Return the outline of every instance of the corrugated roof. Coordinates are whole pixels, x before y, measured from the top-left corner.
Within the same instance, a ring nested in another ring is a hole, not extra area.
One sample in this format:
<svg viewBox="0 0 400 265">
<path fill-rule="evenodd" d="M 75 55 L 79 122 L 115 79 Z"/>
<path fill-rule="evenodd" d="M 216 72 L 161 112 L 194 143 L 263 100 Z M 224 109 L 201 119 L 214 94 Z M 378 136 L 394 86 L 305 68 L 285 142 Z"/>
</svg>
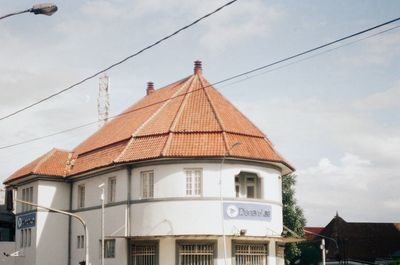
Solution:
<svg viewBox="0 0 400 265">
<path fill-rule="evenodd" d="M 202 76 L 201 63 L 197 62 L 193 75 L 158 90 L 153 90 L 131 107 L 109 122 L 73 150 L 73 167 L 67 174 L 68 176 L 115 164 L 161 158 L 179 158 L 220 157 L 224 156 L 274 162 L 289 171 L 293 169 L 274 148 L 271 143 L 262 132 L 226 99 Z M 26 170 L 20 169 L 12 176 L 22 176 L 21 172 L 30 172 L 28 165 Z M 237 142 L 242 143 L 234 148 L 230 148 Z M 52 174 L 61 172 L 61 169 L 56 169 Z"/>
</svg>

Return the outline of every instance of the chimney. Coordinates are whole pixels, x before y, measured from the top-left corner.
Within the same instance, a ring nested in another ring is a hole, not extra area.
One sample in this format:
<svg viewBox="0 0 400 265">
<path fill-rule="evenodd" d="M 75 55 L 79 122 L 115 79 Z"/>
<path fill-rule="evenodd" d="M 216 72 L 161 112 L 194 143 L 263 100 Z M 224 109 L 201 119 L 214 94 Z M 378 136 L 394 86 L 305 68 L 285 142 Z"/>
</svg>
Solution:
<svg viewBox="0 0 400 265">
<path fill-rule="evenodd" d="M 197 59 L 194 63 L 194 74 L 201 74 L 202 72 L 202 62 L 198 60 Z"/>
<path fill-rule="evenodd" d="M 154 89 L 154 85 L 153 82 L 148 82 L 147 84 L 146 95 L 149 95 L 155 91 Z"/>
</svg>

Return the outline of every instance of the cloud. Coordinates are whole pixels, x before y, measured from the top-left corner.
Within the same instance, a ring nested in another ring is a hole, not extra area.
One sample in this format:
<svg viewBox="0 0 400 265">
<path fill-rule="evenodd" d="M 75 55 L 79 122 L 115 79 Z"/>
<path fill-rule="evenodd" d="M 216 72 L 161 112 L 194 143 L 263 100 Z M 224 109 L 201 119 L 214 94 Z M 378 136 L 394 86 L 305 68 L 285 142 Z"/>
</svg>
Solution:
<svg viewBox="0 0 400 265">
<path fill-rule="evenodd" d="M 313 225 L 326 225 L 330 218 L 338 211 L 340 215 L 349 221 L 375 221 L 384 219 L 389 222 L 393 222 L 398 221 L 398 212 L 400 209 L 400 199 L 393 197 L 397 192 L 397 188 L 400 184 L 400 179 L 394 178 L 396 173 L 388 169 L 375 164 L 368 160 L 354 154 L 347 153 L 342 156 L 339 163 L 335 164 L 328 158 L 321 158 L 317 165 L 302 169 L 298 171 L 297 197 L 300 205 L 304 208 L 307 216 Z M 395 171 L 400 170 L 400 166 L 396 166 Z"/>
<path fill-rule="evenodd" d="M 397 56 L 400 55 L 400 45 L 398 45 L 400 41 L 400 36 L 396 30 L 394 31 L 387 32 L 381 35 L 371 37 L 371 38 L 362 41 L 360 45 L 357 45 L 357 50 L 353 50 L 353 52 L 344 56 L 340 58 L 344 64 L 350 64 L 354 66 L 361 67 L 366 67 L 372 65 L 387 66 L 396 61 Z"/>
<path fill-rule="evenodd" d="M 400 186 L 400 179 L 397 174 L 400 170 L 400 128 L 398 124 L 387 126 L 381 126 L 382 120 L 353 108 L 351 104 L 341 104 L 315 97 L 299 99 L 290 97 L 265 99 L 262 95 L 258 95 L 264 102 L 243 103 L 238 105 L 269 137 L 279 151 L 297 168 L 298 180 L 296 196 L 300 205 L 304 208 L 307 219 L 312 221 L 307 225 L 326 225 L 338 210 L 340 215 L 350 221 L 395 221 L 398 216 L 400 199 L 393 197 L 397 194 L 396 187 Z"/>
<path fill-rule="evenodd" d="M 356 101 L 354 104 L 355 107 L 364 110 L 374 110 L 390 108 L 396 107 L 400 107 L 400 83 L 399 83 L 394 86 L 382 92 L 378 92 L 367 96 L 366 97 Z"/>
<path fill-rule="evenodd" d="M 274 25 L 283 17 L 284 13 L 283 11 L 271 6 L 267 6 L 261 1 L 256 1 L 245 1 L 228 8 L 217 16 L 211 19 L 210 23 L 207 23 L 205 32 L 200 37 L 200 43 L 210 51 L 218 52 L 237 43 L 251 41 L 264 38 L 269 35 Z"/>
</svg>

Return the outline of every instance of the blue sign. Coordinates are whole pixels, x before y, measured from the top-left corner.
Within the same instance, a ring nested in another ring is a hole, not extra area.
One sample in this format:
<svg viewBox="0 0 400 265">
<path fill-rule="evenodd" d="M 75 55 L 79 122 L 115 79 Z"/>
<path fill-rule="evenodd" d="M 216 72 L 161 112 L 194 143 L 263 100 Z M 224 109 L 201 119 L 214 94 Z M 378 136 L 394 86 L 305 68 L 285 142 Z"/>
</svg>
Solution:
<svg viewBox="0 0 400 265">
<path fill-rule="evenodd" d="M 22 215 L 17 216 L 17 229 L 21 229 L 35 227 L 36 223 L 36 212 L 32 213 L 30 213 Z"/>
<path fill-rule="evenodd" d="M 241 203 L 229 202 L 225 202 L 223 205 L 224 215 L 224 219 L 235 219 L 248 220 L 252 220 L 271 221 L 272 210 L 270 205 L 255 204 L 249 203 Z"/>
</svg>

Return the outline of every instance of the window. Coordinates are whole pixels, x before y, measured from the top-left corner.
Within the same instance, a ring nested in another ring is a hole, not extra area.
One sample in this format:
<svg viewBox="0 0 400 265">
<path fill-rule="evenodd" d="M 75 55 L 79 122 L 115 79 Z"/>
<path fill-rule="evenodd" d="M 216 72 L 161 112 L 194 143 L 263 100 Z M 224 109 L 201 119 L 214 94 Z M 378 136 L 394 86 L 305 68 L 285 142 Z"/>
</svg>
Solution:
<svg viewBox="0 0 400 265">
<path fill-rule="evenodd" d="M 27 247 L 30 247 L 31 245 L 31 235 L 32 237 L 31 229 L 27 229 Z"/>
<path fill-rule="evenodd" d="M 141 173 L 141 197 L 144 198 L 153 198 L 154 194 L 154 171 L 144 171 L 142 172 Z"/>
<path fill-rule="evenodd" d="M 253 174 L 246 173 L 242 173 L 235 177 L 235 189 L 236 197 L 241 198 L 260 198 L 259 185 L 259 181 L 257 175 Z"/>
<path fill-rule="evenodd" d="M 284 248 L 285 250 L 284 244 L 280 243 L 277 243 L 276 246 L 276 257 L 280 258 L 284 258 Z"/>
<path fill-rule="evenodd" d="M 132 265 L 157 265 L 158 263 L 158 242 L 148 241 L 144 241 L 142 242 L 138 241 L 132 243 L 130 252 L 132 263 Z"/>
<path fill-rule="evenodd" d="M 29 202 L 33 202 L 33 187 L 30 187 L 22 189 L 22 200 L 25 201 Z M 28 211 L 33 209 L 32 205 L 22 204 L 22 211 Z"/>
<path fill-rule="evenodd" d="M 21 235 L 20 240 L 20 248 L 30 247 L 31 245 L 32 236 L 32 232 L 31 228 L 27 229 L 21 229 L 20 232 Z"/>
<path fill-rule="evenodd" d="M 84 235 L 78 235 L 77 238 L 77 248 L 79 249 L 83 249 L 85 245 L 84 239 Z"/>
<path fill-rule="evenodd" d="M 268 246 L 267 244 L 253 243 L 234 243 L 234 251 L 235 265 L 246 265 L 250 264 L 261 265 L 267 265 Z"/>
<path fill-rule="evenodd" d="M 215 257 L 215 244 L 212 242 L 178 242 L 177 248 L 178 254 L 178 265 L 213 265 Z M 253 264 L 252 262 L 248 264 Z"/>
<path fill-rule="evenodd" d="M 104 258 L 115 258 L 115 239 L 110 239 L 112 240 L 104 240 Z"/>
<path fill-rule="evenodd" d="M 112 177 L 108 179 L 108 203 L 115 202 L 116 190 L 116 177 Z"/>
<path fill-rule="evenodd" d="M 186 179 L 186 195 L 189 196 L 201 196 L 202 192 L 202 169 L 185 169 Z"/>
<path fill-rule="evenodd" d="M 78 188 L 78 208 L 81 208 L 85 207 L 85 185 L 79 185 Z"/>
<path fill-rule="evenodd" d="M 23 248 L 24 247 L 24 243 L 25 235 L 24 236 L 25 232 L 25 229 L 21 229 L 20 232 L 20 236 L 21 234 L 20 239 L 20 248 Z"/>
</svg>

